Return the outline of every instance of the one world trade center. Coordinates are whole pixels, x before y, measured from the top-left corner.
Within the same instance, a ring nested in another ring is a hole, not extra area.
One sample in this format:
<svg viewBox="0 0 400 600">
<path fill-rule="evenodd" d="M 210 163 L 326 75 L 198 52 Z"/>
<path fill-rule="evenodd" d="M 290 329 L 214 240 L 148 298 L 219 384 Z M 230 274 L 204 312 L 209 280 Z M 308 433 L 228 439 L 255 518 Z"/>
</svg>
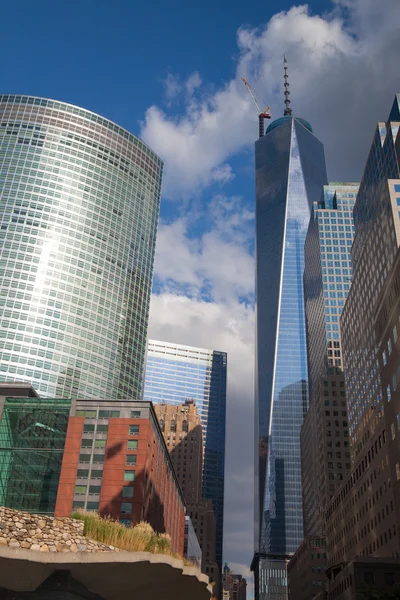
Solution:
<svg viewBox="0 0 400 600">
<path fill-rule="evenodd" d="M 320 201 L 323 185 L 328 183 L 323 145 L 313 134 L 311 125 L 303 119 L 293 116 L 290 106 L 286 58 L 285 59 L 285 105 L 284 116 L 272 122 L 265 133 L 255 144 L 256 186 L 256 445 L 255 554 L 252 565 L 255 576 L 255 598 L 261 600 L 285 600 L 287 596 L 286 564 L 303 540 L 300 445 L 300 432 L 308 406 L 306 338 L 303 291 L 304 245 L 313 203 Z"/>
</svg>

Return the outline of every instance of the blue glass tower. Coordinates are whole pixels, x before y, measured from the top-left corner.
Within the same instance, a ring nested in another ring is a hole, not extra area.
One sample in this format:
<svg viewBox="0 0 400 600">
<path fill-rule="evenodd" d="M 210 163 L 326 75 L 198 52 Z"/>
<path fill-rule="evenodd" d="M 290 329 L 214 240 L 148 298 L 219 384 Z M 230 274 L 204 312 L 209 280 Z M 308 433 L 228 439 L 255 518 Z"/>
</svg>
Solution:
<svg viewBox="0 0 400 600">
<path fill-rule="evenodd" d="M 222 565 L 223 532 L 224 490 L 226 399 L 227 371 L 227 353 L 153 340 L 149 340 L 144 389 L 144 399 L 157 403 L 164 402 L 168 404 L 179 405 L 188 400 L 194 400 L 202 422 L 204 455 L 202 497 L 212 500 L 216 522 L 216 559 L 221 571 Z"/>
<path fill-rule="evenodd" d="M 284 600 L 287 596 L 286 564 L 289 557 L 295 552 L 303 537 L 300 443 L 300 432 L 308 404 L 307 381 L 307 359 L 303 289 L 304 245 L 313 203 L 319 201 L 327 177 L 323 145 L 313 134 L 309 122 L 292 116 L 285 68 L 285 115 L 271 124 L 264 135 L 256 143 L 256 341 L 256 438 L 258 443 L 256 474 L 256 552 L 252 567 L 255 573 L 255 597 L 264 600 Z"/>
</svg>

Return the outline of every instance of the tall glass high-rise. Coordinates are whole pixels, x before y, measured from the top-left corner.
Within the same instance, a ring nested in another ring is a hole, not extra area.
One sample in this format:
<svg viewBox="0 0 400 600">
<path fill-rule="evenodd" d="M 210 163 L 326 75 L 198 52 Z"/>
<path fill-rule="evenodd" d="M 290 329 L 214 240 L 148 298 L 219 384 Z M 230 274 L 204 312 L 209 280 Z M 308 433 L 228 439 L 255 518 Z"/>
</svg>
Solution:
<svg viewBox="0 0 400 600">
<path fill-rule="evenodd" d="M 61 102 L 28 96 L 1 95 L 0 100 L 0 270 L 0 381 L 30 381 L 40 395 L 54 397 L 140 398 L 146 349 L 147 325 L 161 187 L 162 162 L 143 142 L 116 124 L 89 111 Z"/>
<path fill-rule="evenodd" d="M 227 369 L 227 353 L 153 340 L 149 340 L 144 389 L 144 399 L 149 400 L 156 404 L 162 402 L 179 406 L 187 400 L 194 400 L 200 416 L 203 430 L 204 456 L 202 496 L 212 500 L 216 523 L 216 557 L 220 570 L 222 566 L 224 491 L 225 437 Z"/>
<path fill-rule="evenodd" d="M 323 145 L 313 134 L 309 122 L 288 115 L 273 122 L 268 128 L 266 134 L 256 142 L 256 412 L 257 457 L 256 532 L 256 554 L 253 566 L 255 573 L 257 598 L 286 598 L 286 564 L 289 556 L 295 552 L 303 537 L 300 448 L 300 431 L 308 405 L 307 382 L 307 362 L 303 289 L 304 245 L 313 202 L 318 202 L 327 179 Z"/>
</svg>

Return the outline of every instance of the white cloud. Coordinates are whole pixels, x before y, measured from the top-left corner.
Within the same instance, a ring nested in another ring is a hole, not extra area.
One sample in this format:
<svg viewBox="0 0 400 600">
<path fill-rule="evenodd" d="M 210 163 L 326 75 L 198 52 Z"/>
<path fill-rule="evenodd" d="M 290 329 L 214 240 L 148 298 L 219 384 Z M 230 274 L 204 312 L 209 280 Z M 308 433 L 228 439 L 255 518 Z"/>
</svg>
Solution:
<svg viewBox="0 0 400 600">
<path fill-rule="evenodd" d="M 253 233 L 253 213 L 243 208 L 240 198 L 229 199 L 220 194 L 211 201 L 206 216 L 202 215 L 202 232 L 200 236 L 190 237 L 190 227 L 196 224 L 196 214 L 179 218 L 171 223 L 160 223 L 157 242 L 155 267 L 156 285 L 164 291 L 178 291 L 191 297 L 208 299 L 228 303 L 237 301 L 238 297 L 252 297 L 254 290 L 254 267 L 250 241 Z M 207 228 L 207 219 L 211 221 Z"/>
<path fill-rule="evenodd" d="M 165 87 L 165 95 L 168 101 L 172 99 L 176 97 L 182 90 L 182 86 L 180 82 L 178 77 L 170 73 L 163 82 Z"/>
<path fill-rule="evenodd" d="M 198 89 L 201 85 L 202 84 L 202 80 L 198 72 L 196 71 L 191 74 L 188 78 L 185 84 L 186 90 L 189 96 L 193 95 L 194 91 Z"/>
<path fill-rule="evenodd" d="M 352 179 L 360 175 L 376 121 L 386 118 L 395 92 L 400 89 L 400 83 L 397 59 L 399 47 L 398 24 L 400 20 L 400 1 L 386 0 L 381 5 L 372 0 L 336 0 L 332 13 L 324 16 L 311 15 L 306 5 L 295 7 L 277 14 L 261 29 L 241 28 L 238 33 L 239 54 L 235 77 L 215 93 L 196 103 L 188 100 L 185 114 L 175 117 L 169 116 L 154 105 L 148 109 L 141 133 L 143 138 L 165 161 L 165 194 L 172 198 L 190 194 L 214 182 L 219 173 L 229 172 L 229 158 L 255 139 L 257 134 L 257 117 L 254 106 L 240 78 L 245 75 L 271 104 L 273 116 L 280 116 L 283 106 L 283 52 L 288 54 L 293 108 L 295 113 L 309 119 L 317 135 L 325 144 L 328 161 L 328 171 L 337 179 Z"/>
</svg>

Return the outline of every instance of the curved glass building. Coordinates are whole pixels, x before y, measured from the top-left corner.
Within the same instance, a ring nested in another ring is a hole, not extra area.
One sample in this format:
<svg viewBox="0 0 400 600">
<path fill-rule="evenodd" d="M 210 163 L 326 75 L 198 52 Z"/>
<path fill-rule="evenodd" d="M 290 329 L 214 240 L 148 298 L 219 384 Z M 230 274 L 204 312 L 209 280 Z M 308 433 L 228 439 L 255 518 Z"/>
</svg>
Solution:
<svg viewBox="0 0 400 600">
<path fill-rule="evenodd" d="M 53 397 L 116 398 L 140 399 L 146 346 L 147 326 L 161 188 L 162 162 L 143 142 L 112 122 L 86 110 L 60 102 L 27 96 L 1 95 L 0 100 L 0 325 L 0 381 L 30 381 L 40 395 Z"/>
</svg>

